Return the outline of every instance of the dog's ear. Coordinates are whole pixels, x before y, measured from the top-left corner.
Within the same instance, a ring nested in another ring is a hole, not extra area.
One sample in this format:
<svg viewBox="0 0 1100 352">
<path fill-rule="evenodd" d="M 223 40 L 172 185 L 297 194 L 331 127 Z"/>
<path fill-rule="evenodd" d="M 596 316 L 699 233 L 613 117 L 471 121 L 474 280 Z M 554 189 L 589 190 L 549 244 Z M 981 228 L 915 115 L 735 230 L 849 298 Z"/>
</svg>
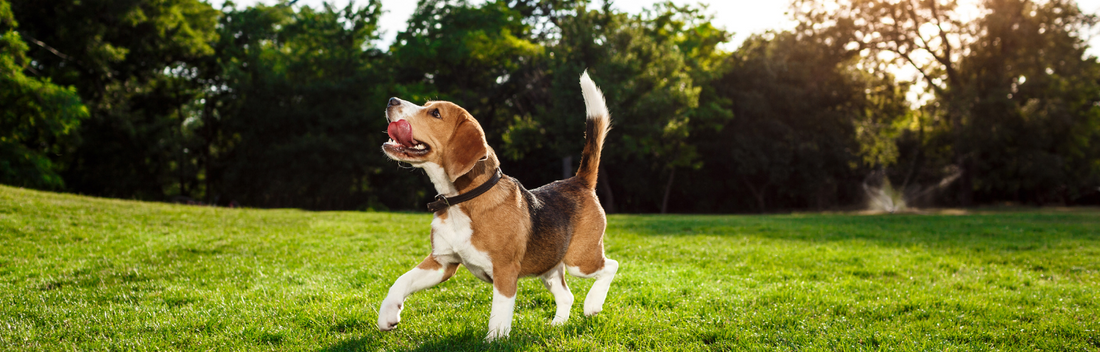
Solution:
<svg viewBox="0 0 1100 352">
<path fill-rule="evenodd" d="M 488 155 L 488 146 L 483 131 L 478 127 L 477 123 L 470 119 L 464 119 L 456 128 L 451 140 L 450 147 L 443 158 L 444 168 L 452 182 L 463 175 L 471 171 L 477 161 L 486 159 Z"/>
</svg>

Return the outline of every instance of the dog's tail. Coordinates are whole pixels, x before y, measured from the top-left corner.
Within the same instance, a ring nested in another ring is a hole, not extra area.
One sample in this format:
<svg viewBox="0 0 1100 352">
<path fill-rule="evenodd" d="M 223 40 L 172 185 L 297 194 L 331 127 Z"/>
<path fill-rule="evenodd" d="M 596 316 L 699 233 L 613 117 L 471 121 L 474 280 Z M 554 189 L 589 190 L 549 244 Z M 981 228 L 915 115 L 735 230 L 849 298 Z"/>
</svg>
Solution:
<svg viewBox="0 0 1100 352">
<path fill-rule="evenodd" d="M 586 138 L 585 143 L 576 177 L 592 190 L 596 187 L 600 157 L 605 138 L 611 127 L 610 115 L 602 92 L 589 77 L 586 70 L 580 77 L 580 83 L 586 107 Z"/>
</svg>

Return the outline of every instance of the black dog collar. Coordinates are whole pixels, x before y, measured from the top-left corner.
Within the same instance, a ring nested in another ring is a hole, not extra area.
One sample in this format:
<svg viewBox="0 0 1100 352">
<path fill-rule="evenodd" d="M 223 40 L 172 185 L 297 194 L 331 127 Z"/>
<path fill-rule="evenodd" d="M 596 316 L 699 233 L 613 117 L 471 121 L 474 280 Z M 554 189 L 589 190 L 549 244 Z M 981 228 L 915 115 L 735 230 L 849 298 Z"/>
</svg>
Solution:
<svg viewBox="0 0 1100 352">
<path fill-rule="evenodd" d="M 502 175 L 501 171 L 498 167 L 495 171 L 494 175 L 491 179 L 469 192 L 452 197 L 447 197 L 441 194 L 435 196 L 436 200 L 427 204 L 428 210 L 434 213 L 446 209 L 451 206 L 453 206 L 472 199 L 486 192 L 494 186 L 501 179 Z"/>
</svg>

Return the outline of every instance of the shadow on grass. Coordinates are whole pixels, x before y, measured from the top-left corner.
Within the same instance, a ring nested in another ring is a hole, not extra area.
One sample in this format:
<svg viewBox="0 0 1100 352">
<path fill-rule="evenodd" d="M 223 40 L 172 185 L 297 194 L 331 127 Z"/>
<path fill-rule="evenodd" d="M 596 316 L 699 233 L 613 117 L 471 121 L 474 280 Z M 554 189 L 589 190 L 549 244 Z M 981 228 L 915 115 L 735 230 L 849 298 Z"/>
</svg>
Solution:
<svg viewBox="0 0 1100 352">
<path fill-rule="evenodd" d="M 535 343 L 535 339 L 521 336 L 514 336 L 506 340 L 489 343 L 483 342 L 484 332 L 472 330 L 467 330 L 454 335 L 441 336 L 437 335 L 426 341 L 416 344 L 415 342 L 401 341 L 403 343 L 380 343 L 378 335 L 369 333 L 365 336 L 343 341 L 319 350 L 321 352 L 372 351 L 382 349 L 400 351 L 500 351 L 526 350 Z"/>
<path fill-rule="evenodd" d="M 363 335 L 338 342 L 327 347 L 319 349 L 318 352 L 357 351 L 374 351 L 378 350 L 397 351 L 494 351 L 541 350 L 556 346 L 560 349 L 562 342 L 570 339 L 596 336 L 613 318 L 605 313 L 595 317 L 577 317 L 564 326 L 553 327 L 541 321 L 535 325 L 514 325 L 510 337 L 490 343 L 484 342 L 486 330 L 482 328 L 457 329 L 444 327 L 428 333 L 420 332 L 411 332 L 403 335 L 398 331 L 382 333 L 375 331 L 367 332 Z"/>
</svg>

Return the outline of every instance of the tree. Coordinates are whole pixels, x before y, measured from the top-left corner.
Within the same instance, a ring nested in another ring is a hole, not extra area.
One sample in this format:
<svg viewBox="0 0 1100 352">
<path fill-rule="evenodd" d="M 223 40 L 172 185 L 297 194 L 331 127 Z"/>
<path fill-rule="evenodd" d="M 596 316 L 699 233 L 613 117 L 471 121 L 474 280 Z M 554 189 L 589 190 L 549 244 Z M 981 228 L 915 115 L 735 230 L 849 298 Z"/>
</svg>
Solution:
<svg viewBox="0 0 1100 352">
<path fill-rule="evenodd" d="M 751 36 L 730 58 L 732 68 L 715 84 L 718 94 L 730 101 L 734 118 L 720 129 L 714 129 L 698 137 L 703 140 L 701 149 L 711 183 L 706 184 L 707 192 L 722 193 L 730 196 L 708 199 L 701 193 L 694 199 L 706 199 L 715 208 L 754 208 L 758 211 L 798 208 L 822 208 L 854 202 L 859 192 L 854 189 L 866 165 L 861 157 L 857 128 L 872 122 L 889 124 L 904 103 L 898 89 L 888 77 L 875 77 L 853 67 L 858 52 L 845 48 L 839 38 L 820 35 L 801 37 L 793 33 L 782 32 Z M 739 198 L 755 200 L 751 206 L 737 204 Z"/>
<path fill-rule="evenodd" d="M 36 45 L 27 53 L 34 70 L 60 84 L 73 86 L 88 108 L 90 117 L 76 130 L 81 142 L 73 151 L 58 158 L 65 183 L 70 190 L 104 196 L 150 199 L 164 199 L 171 194 L 186 193 L 186 160 L 180 157 L 186 147 L 185 134 L 179 131 L 188 119 L 186 105 L 192 101 L 200 87 L 193 78 L 194 63 L 213 52 L 209 44 L 215 38 L 214 27 L 218 12 L 205 3 L 194 0 L 143 1 L 86 0 L 79 1 L 58 0 L 15 0 L 12 5 L 23 36 Z"/>
<path fill-rule="evenodd" d="M 58 166 L 52 158 L 58 154 L 68 152 L 73 142 L 73 132 L 88 113 L 72 87 L 61 87 L 52 83 L 47 79 L 28 77 L 24 71 L 35 72 L 26 55 L 28 47 L 16 30 L 18 24 L 14 18 L 10 4 L 7 0 L 0 0 L 0 74 L 0 127 L 0 183 L 42 189 L 61 189 L 65 185 L 58 173 Z"/>
<path fill-rule="evenodd" d="M 228 10 L 220 22 L 220 40 L 216 45 L 216 62 L 207 65 L 218 74 L 206 97 L 210 112 L 203 123 L 217 128 L 210 134 L 215 141 L 209 147 L 213 165 L 210 172 L 212 190 L 222 202 L 236 201 L 249 206 L 330 209 L 384 208 L 383 204 L 412 206 L 417 197 L 399 197 L 416 191 L 413 182 L 400 187 L 400 171 L 384 160 L 379 148 L 385 140 L 385 121 L 381 112 L 390 86 L 384 72 L 382 52 L 370 46 L 370 42 L 378 38 L 377 23 L 381 10 L 380 1 L 372 1 L 363 6 L 351 4 L 341 10 L 326 4 L 319 9 L 304 7 L 297 9 L 282 5 Z M 389 180 L 385 186 L 403 190 L 386 192 L 379 180 Z"/>
<path fill-rule="evenodd" d="M 463 1 L 426 0 L 420 2 L 405 31 L 398 34 L 397 41 L 391 49 L 394 66 L 393 73 L 397 84 L 413 95 L 410 99 L 438 99 L 451 100 L 462 106 L 478 119 L 489 135 L 500 136 L 499 122 L 506 122 L 512 118 L 510 111 L 522 110 L 529 107 L 508 104 L 523 103 L 516 96 L 526 82 L 517 77 L 540 63 L 545 48 L 534 41 L 534 35 L 525 15 L 519 10 L 510 7 L 508 1 L 490 1 L 475 7 Z"/>
<path fill-rule="evenodd" d="M 960 62 L 958 75 L 963 76 L 973 100 L 968 122 L 959 133 L 966 136 L 964 148 L 973 154 L 973 170 L 980 176 L 974 184 L 980 200 L 989 201 L 1008 200 L 1038 204 L 1052 203 L 1067 204 L 1087 193 L 1092 193 L 1100 177 L 1094 161 L 1100 159 L 1097 146 L 1100 138 L 1100 67 L 1095 58 L 1086 58 L 1084 52 L 1087 46 L 1079 36 L 1085 28 L 1097 24 L 1096 16 L 1082 13 L 1073 1 L 1048 1 L 1040 3 L 1020 0 L 988 0 L 983 3 L 988 13 L 976 23 L 982 28 L 981 35 L 968 47 L 969 53 Z"/>
<path fill-rule="evenodd" d="M 845 45 L 863 52 L 861 63 L 864 67 L 903 66 L 914 68 L 935 99 L 919 111 L 919 133 L 902 133 L 903 144 L 920 146 L 916 153 L 905 153 L 913 166 L 904 179 L 941 179 L 953 169 L 960 173 L 953 202 L 968 206 L 976 199 L 984 202 L 1008 200 L 1042 203 L 1054 200 L 1067 203 L 1084 192 L 1095 177 L 1094 167 L 1088 166 L 1092 154 L 1094 117 L 1088 96 L 1093 89 L 1095 60 L 1082 57 L 1086 46 L 1079 33 L 1096 23 L 1095 16 L 1082 14 L 1073 1 L 990 0 L 982 2 L 980 16 L 970 21 L 955 1 L 802 0 L 795 3 L 801 23 L 797 32 L 803 35 L 832 32 L 848 33 L 854 38 Z M 836 11 L 820 11 L 832 4 Z"/>
<path fill-rule="evenodd" d="M 971 153 L 961 147 L 965 142 L 965 136 L 960 133 L 969 113 L 966 83 L 959 72 L 959 63 L 964 54 L 963 48 L 973 40 L 979 29 L 967 21 L 961 13 L 957 0 L 907 0 L 899 1 L 877 0 L 796 0 L 792 6 L 800 23 L 796 32 L 804 35 L 827 32 L 839 32 L 850 39 L 843 44 L 862 52 L 864 65 L 881 68 L 885 65 L 911 67 L 917 71 L 921 78 L 938 99 L 950 137 L 954 162 L 962 172 L 958 188 L 958 202 L 969 206 L 973 200 L 973 174 Z"/>
<path fill-rule="evenodd" d="M 539 110 L 532 120 L 510 131 L 513 136 L 538 129 L 545 136 L 541 141 L 565 161 L 564 165 L 573 166 L 571 156 L 579 152 L 582 141 L 575 133 L 582 130 L 584 109 L 576 79 L 586 68 L 603 89 L 613 117 L 615 131 L 609 135 L 602 163 L 601 187 L 606 199 L 615 193 L 626 195 L 613 198 L 618 203 L 606 207 L 650 211 L 666 211 L 676 168 L 700 168 L 698 155 L 689 139 L 691 116 L 698 103 L 700 89 L 693 84 L 691 75 L 711 67 L 703 63 L 715 51 L 714 47 L 729 35 L 713 28 L 699 10 L 667 4 L 660 5 L 646 15 L 634 16 L 613 12 L 607 4 L 597 11 L 579 7 L 577 15 L 559 19 L 560 39 L 550 45 L 549 71 L 551 76 L 548 108 Z M 689 66 L 687 54 L 697 55 L 696 66 Z M 626 177 L 629 175 L 653 175 L 657 177 Z M 612 188 L 623 190 L 611 193 Z"/>
</svg>

